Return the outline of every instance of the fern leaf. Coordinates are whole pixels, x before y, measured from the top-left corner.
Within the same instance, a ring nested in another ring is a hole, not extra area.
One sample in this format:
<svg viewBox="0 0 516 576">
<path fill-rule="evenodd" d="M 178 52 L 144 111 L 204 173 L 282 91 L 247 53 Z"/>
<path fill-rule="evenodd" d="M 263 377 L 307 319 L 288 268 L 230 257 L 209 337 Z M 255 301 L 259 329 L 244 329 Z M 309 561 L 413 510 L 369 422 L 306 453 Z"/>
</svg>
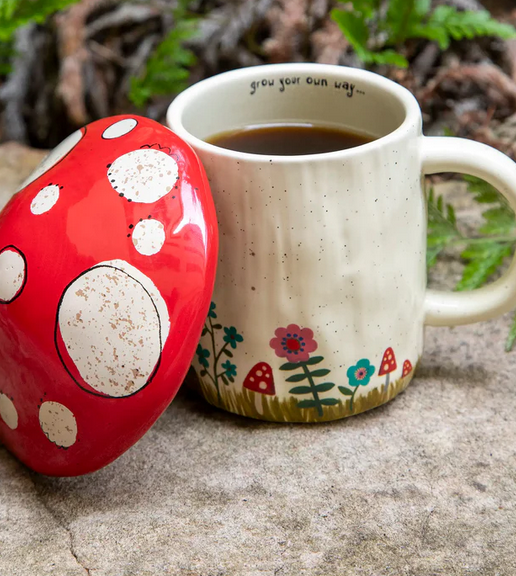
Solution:
<svg viewBox="0 0 516 576">
<path fill-rule="evenodd" d="M 468 175 L 463 175 L 463 179 L 466 181 L 468 190 L 470 193 L 474 194 L 476 202 L 483 203 L 507 203 L 504 197 L 491 185 L 482 179 Z"/>
<path fill-rule="evenodd" d="M 487 235 L 506 235 L 510 241 L 516 227 L 516 221 L 514 212 L 503 195 L 498 192 L 493 186 L 478 178 L 471 176 L 463 176 L 468 185 L 468 191 L 473 194 L 476 202 L 483 204 L 493 204 L 493 207 L 483 212 L 483 217 L 485 222 L 479 230 L 480 234 Z M 513 238 L 516 242 L 516 237 Z"/>
<path fill-rule="evenodd" d="M 516 227 L 516 223 L 514 218 L 514 214 L 509 211 L 504 207 L 499 207 L 490 209 L 484 212 L 483 216 L 486 222 L 479 230 L 480 233 L 486 235 L 510 235 Z"/>
<path fill-rule="evenodd" d="M 372 19 L 378 12 L 380 8 L 381 0 L 351 0 L 351 5 L 353 9 L 353 12 L 355 12 L 362 16 L 365 19 Z M 340 2 L 349 5 L 350 1 L 348 0 L 337 0 Z"/>
<path fill-rule="evenodd" d="M 19 0 L 0 0 L 0 19 L 5 20 L 11 19 L 18 4 L 19 4 Z"/>
<path fill-rule="evenodd" d="M 499 22 L 491 17 L 489 11 L 459 11 L 455 8 L 450 6 L 442 5 L 436 8 L 431 15 L 426 24 L 428 30 L 440 29 L 445 33 L 438 40 L 441 49 L 448 49 L 451 39 L 460 40 L 466 38 L 470 39 L 481 36 L 492 36 L 504 39 L 516 38 L 516 29 L 511 25 Z M 421 33 L 421 29 L 413 31 Z"/>
<path fill-rule="evenodd" d="M 0 41 L 8 42 L 16 30 L 20 27 L 30 22 L 42 23 L 52 14 L 78 2 L 78 0 L 0 0 Z"/>
<path fill-rule="evenodd" d="M 163 95 L 181 92 L 186 87 L 190 72 L 189 68 L 194 65 L 197 60 L 193 52 L 184 47 L 184 42 L 192 38 L 197 30 L 197 20 L 178 20 L 175 27 L 157 47 L 148 61 L 143 76 L 131 78 L 131 84 L 129 94 L 129 98 L 136 106 L 141 107 L 154 95 Z"/>
<path fill-rule="evenodd" d="M 350 43 L 360 57 L 361 57 L 360 53 L 368 52 L 367 48 L 367 44 L 369 37 L 369 30 L 366 24 L 365 17 L 357 13 L 334 9 L 331 12 L 331 17 L 337 24 L 343 34 Z"/>
<path fill-rule="evenodd" d="M 391 49 L 387 49 L 379 52 L 368 52 L 367 59 L 368 60 L 364 59 L 365 62 L 369 62 L 379 64 L 387 64 L 397 66 L 403 68 L 407 68 L 409 64 L 406 58 L 402 55 Z"/>
<path fill-rule="evenodd" d="M 385 21 L 385 27 L 389 37 L 388 43 L 400 44 L 406 40 L 408 32 L 420 23 L 430 10 L 431 4 L 430 0 L 390 0 Z"/>
<path fill-rule="evenodd" d="M 516 340 L 516 312 L 513 317 L 513 319 L 506 342 L 505 347 L 506 352 L 510 352 L 513 348 L 514 344 Z"/>
<path fill-rule="evenodd" d="M 484 244 L 478 244 L 472 247 L 470 246 L 463 252 L 461 256 L 469 260 L 464 269 L 462 278 L 456 286 L 456 290 L 461 291 L 474 289 L 484 285 L 503 263 L 505 258 L 511 255 L 512 251 L 512 246 L 507 244 L 500 244 L 493 242 L 487 242 Z"/>
</svg>

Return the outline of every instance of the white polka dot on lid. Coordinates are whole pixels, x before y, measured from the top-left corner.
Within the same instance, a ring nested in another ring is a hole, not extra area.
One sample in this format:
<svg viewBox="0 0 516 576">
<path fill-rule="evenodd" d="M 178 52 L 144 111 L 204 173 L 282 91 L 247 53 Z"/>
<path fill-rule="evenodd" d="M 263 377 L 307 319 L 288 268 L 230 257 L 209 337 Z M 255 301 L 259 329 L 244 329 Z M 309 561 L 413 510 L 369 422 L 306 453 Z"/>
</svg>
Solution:
<svg viewBox="0 0 516 576">
<path fill-rule="evenodd" d="M 5 304 L 11 302 L 21 294 L 26 280 L 27 268 L 25 259 L 21 252 L 13 246 L 6 246 L 0 253 L 0 302 Z"/>
<path fill-rule="evenodd" d="M 130 118 L 126 118 L 114 123 L 104 130 L 101 138 L 108 139 L 115 139 L 123 136 L 129 133 L 136 127 L 138 123 L 136 119 Z"/>
<path fill-rule="evenodd" d="M 19 190 L 21 190 L 37 179 L 60 161 L 76 146 L 83 137 L 83 132 L 79 129 L 66 138 L 47 155 L 35 170 L 22 184 Z"/>
<path fill-rule="evenodd" d="M 54 184 L 50 184 L 40 190 L 34 198 L 31 203 L 30 209 L 33 214 L 39 215 L 49 211 L 57 202 L 59 198 L 60 187 Z"/>
<path fill-rule="evenodd" d="M 107 176 L 114 190 L 129 201 L 141 203 L 154 203 L 172 190 L 177 179 L 178 171 L 177 161 L 161 150 L 151 149 L 140 149 L 125 154 L 116 159 L 108 168 Z"/>
<path fill-rule="evenodd" d="M 2 393 L 0 393 L 0 418 L 10 429 L 15 430 L 18 426 L 18 413 L 15 406 L 13 402 L 9 397 Z"/>
<path fill-rule="evenodd" d="M 143 255 L 151 256 L 159 252 L 161 249 L 165 241 L 165 234 L 164 225 L 159 221 L 155 219 L 147 219 L 139 222 L 135 227 L 132 236 L 133 243 L 137 251 Z"/>
<path fill-rule="evenodd" d="M 42 404 L 39 411 L 39 419 L 42 430 L 47 437 L 49 441 L 63 448 L 68 448 L 73 445 L 76 441 L 78 431 L 77 424 L 74 414 L 65 406 L 57 402 L 51 401 L 47 401 Z"/>
<path fill-rule="evenodd" d="M 162 350 L 170 329 L 170 322 L 167 307 L 159 291 L 149 278 L 132 266 L 123 261 L 112 261 L 97 265 L 79 276 L 66 289 L 61 299 L 58 311 L 59 334 L 70 360 L 61 355 L 64 364 L 71 361 L 87 386 L 75 380 L 86 391 L 115 398 L 125 397 L 135 394 L 149 383 L 159 362 Z"/>
</svg>

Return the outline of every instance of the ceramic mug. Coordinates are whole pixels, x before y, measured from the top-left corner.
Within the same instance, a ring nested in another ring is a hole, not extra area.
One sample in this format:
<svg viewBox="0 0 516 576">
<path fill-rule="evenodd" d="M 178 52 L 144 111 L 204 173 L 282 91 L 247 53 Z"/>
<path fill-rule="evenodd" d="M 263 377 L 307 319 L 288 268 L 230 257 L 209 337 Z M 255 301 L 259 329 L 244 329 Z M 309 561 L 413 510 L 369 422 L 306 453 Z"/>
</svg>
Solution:
<svg viewBox="0 0 516 576">
<path fill-rule="evenodd" d="M 448 293 L 426 289 L 426 239 L 427 219 L 423 175 L 450 171 L 470 174 L 485 179 L 497 188 L 516 210 L 516 164 L 503 154 L 483 144 L 454 137 L 423 137 L 421 110 L 410 91 L 378 75 L 362 70 L 318 64 L 279 64 L 231 71 L 203 81 L 181 93 L 168 109 L 168 125 L 197 151 L 206 169 L 214 198 L 220 230 L 220 253 L 213 300 L 197 352 L 195 366 L 205 398 L 213 404 L 238 414 L 266 420 L 300 422 L 326 421 L 348 416 L 382 405 L 407 387 L 422 354 L 424 325 L 448 326 L 483 321 L 516 306 L 516 264 L 500 279 L 486 287 L 466 293 Z M 348 150 L 301 156 L 268 156 L 230 151 L 205 142 L 213 135 L 253 125 L 293 122 L 312 123 L 319 126 L 337 127 L 375 137 L 374 141 Z"/>
</svg>

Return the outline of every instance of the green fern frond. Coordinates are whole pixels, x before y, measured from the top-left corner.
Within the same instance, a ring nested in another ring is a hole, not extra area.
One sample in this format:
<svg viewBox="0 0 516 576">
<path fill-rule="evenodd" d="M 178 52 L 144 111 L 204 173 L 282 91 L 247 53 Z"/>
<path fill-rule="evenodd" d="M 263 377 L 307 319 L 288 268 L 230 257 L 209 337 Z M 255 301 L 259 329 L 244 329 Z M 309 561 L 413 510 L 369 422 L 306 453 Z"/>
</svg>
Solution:
<svg viewBox="0 0 516 576">
<path fill-rule="evenodd" d="M 516 38 L 516 28 L 508 24 L 499 22 L 491 17 L 488 11 L 460 11 L 451 6 L 442 5 L 431 11 L 431 0 L 388 0 L 386 11 L 382 10 L 380 0 L 339 0 L 346 4 L 347 9 L 342 10 L 336 9 L 330 14 L 361 60 L 366 63 L 391 64 L 403 67 L 407 67 L 407 60 L 392 47 L 400 47 L 409 39 L 425 39 L 437 42 L 442 51 L 448 48 L 452 40 L 470 39 L 482 36 L 490 36 L 506 39 Z"/>
<path fill-rule="evenodd" d="M 9 41 L 16 30 L 22 26 L 31 22 L 40 24 L 44 22 L 51 14 L 64 9 L 73 4 L 78 2 L 78 0 L 0 0 L 0 41 L 5 42 Z"/>
<path fill-rule="evenodd" d="M 460 256 L 468 261 L 463 271 L 462 277 L 455 289 L 459 291 L 476 289 L 483 286 L 500 267 L 506 258 L 510 256 L 512 252 L 512 245 L 495 243 L 487 241 L 485 244 L 478 244 L 467 247 Z"/>
<path fill-rule="evenodd" d="M 512 26 L 493 19 L 488 11 L 458 11 L 454 7 L 442 5 L 436 8 L 426 23 L 411 30 L 412 34 L 438 41 L 440 49 L 444 50 L 448 48 L 452 39 L 456 40 L 469 39 L 484 36 L 491 36 L 506 39 L 516 38 L 516 29 Z"/>
<path fill-rule="evenodd" d="M 183 20 L 177 22 L 175 27 L 157 47 L 148 61 L 143 76 L 131 78 L 131 84 L 128 98 L 137 106 L 142 107 L 152 96 L 178 93 L 186 88 L 190 72 L 189 68 L 195 64 L 197 60 L 193 52 L 184 47 L 184 42 L 192 38 L 197 28 L 197 20 Z"/>
</svg>

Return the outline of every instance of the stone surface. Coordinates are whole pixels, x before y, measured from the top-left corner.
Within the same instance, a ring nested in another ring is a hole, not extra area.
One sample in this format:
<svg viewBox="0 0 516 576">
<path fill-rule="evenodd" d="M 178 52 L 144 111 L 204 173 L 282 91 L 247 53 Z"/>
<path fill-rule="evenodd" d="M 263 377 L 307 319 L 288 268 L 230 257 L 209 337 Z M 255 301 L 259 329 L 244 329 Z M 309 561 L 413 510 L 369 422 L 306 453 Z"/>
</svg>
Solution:
<svg viewBox="0 0 516 576">
<path fill-rule="evenodd" d="M 11 142 L 0 145 L 0 210 L 4 207 L 14 191 L 16 191 L 27 177 L 36 167 L 47 154 L 47 151 L 32 149 L 15 142 Z"/>
<path fill-rule="evenodd" d="M 514 576 L 516 572 L 516 405 L 516 353 L 505 354 L 503 347 L 510 316 L 467 327 L 427 329 L 426 350 L 416 377 L 405 393 L 385 406 L 350 419 L 319 425 L 280 425 L 253 421 L 215 410 L 185 388 L 149 433 L 114 464 L 92 475 L 73 479 L 46 478 L 29 472 L 0 447 L 0 576 L 151 576 L 158 575 L 207 576 L 361 576 Z M 453 280 L 444 268 L 433 277 L 434 285 L 449 286 Z"/>
</svg>

